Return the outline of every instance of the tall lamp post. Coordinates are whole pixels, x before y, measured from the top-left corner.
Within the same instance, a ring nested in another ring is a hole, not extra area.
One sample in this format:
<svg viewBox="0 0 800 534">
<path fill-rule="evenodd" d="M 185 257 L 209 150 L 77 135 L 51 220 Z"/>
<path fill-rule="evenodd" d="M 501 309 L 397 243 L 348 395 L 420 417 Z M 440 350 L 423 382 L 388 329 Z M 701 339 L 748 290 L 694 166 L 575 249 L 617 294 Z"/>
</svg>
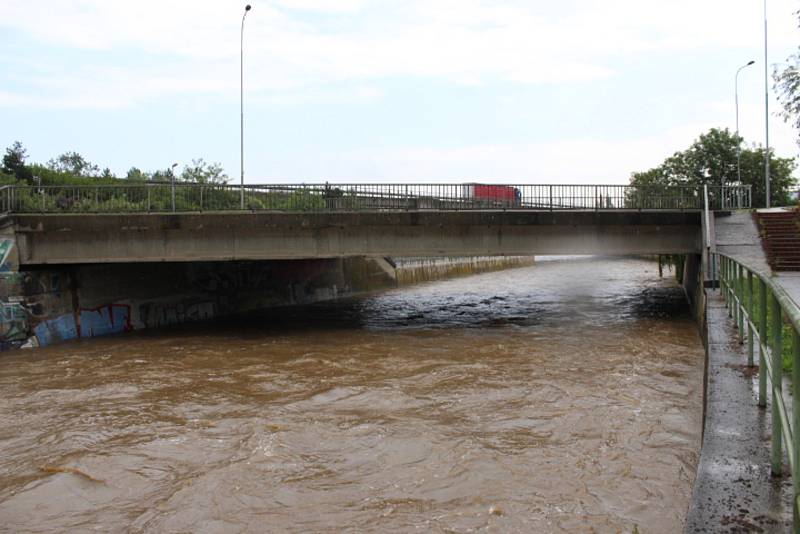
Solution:
<svg viewBox="0 0 800 534">
<path fill-rule="evenodd" d="M 175 170 L 179 163 L 173 163 L 170 168 L 171 186 L 171 202 L 172 212 L 175 212 Z"/>
<path fill-rule="evenodd" d="M 245 206 L 244 187 L 244 128 L 243 77 L 243 40 L 244 24 L 247 13 L 251 10 L 251 5 L 247 4 L 242 19 L 240 38 L 240 159 L 241 177 L 240 200 L 240 206 L 243 211 Z"/>
<path fill-rule="evenodd" d="M 740 156 L 741 151 L 740 148 L 741 142 L 739 138 L 739 121 L 738 86 L 738 81 L 739 73 L 744 69 L 754 64 L 755 60 L 750 60 L 749 62 L 742 66 L 736 71 L 735 80 L 735 96 L 736 118 L 737 153 L 737 180 L 740 185 L 741 183 Z"/>
<path fill-rule="evenodd" d="M 768 55 L 767 22 L 767 0 L 764 0 L 764 73 L 765 95 L 765 142 L 766 146 L 765 155 L 765 203 L 767 209 L 771 204 L 770 177 L 770 157 L 769 134 L 769 92 L 768 69 Z"/>
</svg>

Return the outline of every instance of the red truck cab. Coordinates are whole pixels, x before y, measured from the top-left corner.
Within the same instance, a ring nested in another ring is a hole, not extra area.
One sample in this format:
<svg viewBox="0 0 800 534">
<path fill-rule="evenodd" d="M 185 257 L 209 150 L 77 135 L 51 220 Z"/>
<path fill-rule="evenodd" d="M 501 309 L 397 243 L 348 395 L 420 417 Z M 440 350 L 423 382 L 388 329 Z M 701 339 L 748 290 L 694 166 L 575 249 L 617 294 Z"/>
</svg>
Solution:
<svg viewBox="0 0 800 534">
<path fill-rule="evenodd" d="M 471 183 L 472 184 L 464 184 L 464 197 L 470 200 L 477 201 L 488 206 L 504 207 L 509 206 L 517 206 L 521 205 L 521 193 L 519 188 L 505 185 L 496 185 Z"/>
</svg>

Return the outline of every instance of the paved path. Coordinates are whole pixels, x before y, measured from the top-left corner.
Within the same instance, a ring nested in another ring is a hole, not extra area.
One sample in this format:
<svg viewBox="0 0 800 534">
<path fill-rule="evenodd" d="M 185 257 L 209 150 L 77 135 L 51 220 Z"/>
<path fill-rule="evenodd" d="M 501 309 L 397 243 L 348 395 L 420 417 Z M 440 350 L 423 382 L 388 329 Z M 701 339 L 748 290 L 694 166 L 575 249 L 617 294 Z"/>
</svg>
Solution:
<svg viewBox="0 0 800 534">
<path fill-rule="evenodd" d="M 757 407 L 757 392 L 758 368 L 747 368 L 746 346 L 738 343 L 736 329 L 717 290 L 707 289 L 708 369 L 706 412 L 703 444 L 685 532 L 788 532 L 791 528 L 792 513 L 791 502 L 793 490 L 790 476 L 773 478 L 770 473 L 771 412 Z M 756 222 L 750 212 L 734 212 L 729 215 L 716 214 L 714 230 L 717 251 L 727 254 L 744 264 L 767 274 L 772 273 L 766 260 Z M 800 273 L 785 273 L 775 277 L 800 304 Z"/>
<path fill-rule="evenodd" d="M 743 211 L 741 212 L 734 212 L 729 216 L 717 216 L 715 220 L 715 229 L 717 250 L 733 257 L 742 263 L 768 274 L 772 273 L 773 278 L 783 287 L 796 304 L 800 307 L 800 272 L 772 272 L 766 260 L 757 226 L 751 212 Z"/>
<path fill-rule="evenodd" d="M 766 273 L 771 272 L 762 247 L 760 237 L 756 223 L 751 212 L 747 211 L 737 211 L 727 215 L 717 214 L 714 226 L 717 251 L 730 255 L 745 264 Z"/>
<path fill-rule="evenodd" d="M 771 422 L 769 411 L 757 407 L 757 372 L 747 367 L 746 345 L 739 345 L 734 324 L 728 317 L 724 302 L 717 291 L 708 290 L 707 303 L 708 337 L 708 381 L 705 425 L 702 450 L 685 530 L 686 533 L 747 532 L 790 532 L 792 519 L 791 501 L 793 490 L 790 476 L 774 478 L 770 473 L 770 450 L 769 441 Z"/>
</svg>

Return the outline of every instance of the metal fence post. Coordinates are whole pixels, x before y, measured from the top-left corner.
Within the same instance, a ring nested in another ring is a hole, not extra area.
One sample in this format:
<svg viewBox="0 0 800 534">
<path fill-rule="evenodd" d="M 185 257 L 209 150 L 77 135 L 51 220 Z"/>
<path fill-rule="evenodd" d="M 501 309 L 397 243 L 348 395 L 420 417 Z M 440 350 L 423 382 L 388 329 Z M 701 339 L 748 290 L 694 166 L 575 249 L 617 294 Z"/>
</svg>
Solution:
<svg viewBox="0 0 800 534">
<path fill-rule="evenodd" d="M 759 347 L 759 386 L 758 403 L 759 407 L 766 407 L 767 383 L 766 353 L 769 343 L 767 328 L 767 287 L 765 282 L 759 278 L 759 322 L 758 326 L 761 343 Z"/>
<path fill-rule="evenodd" d="M 793 393 L 792 398 L 792 423 L 794 451 L 794 465 L 795 469 L 792 475 L 794 483 L 794 489 L 795 503 L 800 491 L 800 387 L 800 335 L 792 326 L 793 359 L 792 380 Z M 795 525 L 797 525 L 797 518 L 795 518 Z"/>
<path fill-rule="evenodd" d="M 782 325 L 781 308 L 777 299 L 773 293 L 770 300 L 772 315 L 773 344 L 770 359 L 772 370 L 771 382 L 772 386 L 771 419 L 772 428 L 771 437 L 771 448 L 772 454 L 771 473 L 776 476 L 781 474 L 782 468 L 782 430 L 780 417 L 776 398 L 781 395 L 782 387 Z"/>
<path fill-rule="evenodd" d="M 792 473 L 793 489 L 793 528 L 794 532 L 800 531 L 800 517 L 798 517 L 797 499 L 800 494 L 800 335 L 792 325 L 793 359 L 792 382 L 793 393 L 792 398 L 792 437 L 794 456 L 794 469 Z"/>
<path fill-rule="evenodd" d="M 739 266 L 731 259 L 732 273 L 732 281 L 731 279 L 732 292 L 733 316 L 732 316 L 735 326 L 738 328 L 739 323 L 738 318 L 738 292 Z"/>
<path fill-rule="evenodd" d="M 732 280 L 731 261 L 729 258 L 725 258 L 726 268 L 726 297 L 728 301 L 730 306 L 732 307 L 732 285 L 731 287 Z"/>
<path fill-rule="evenodd" d="M 732 264 L 731 260 L 728 258 L 726 258 L 726 288 L 728 304 L 728 314 L 731 319 L 733 317 L 734 309 L 733 311 L 734 303 L 732 285 L 733 281 Z"/>
<path fill-rule="evenodd" d="M 722 296 L 725 304 L 727 310 L 728 305 L 727 280 L 727 259 L 723 256 L 719 256 L 720 280 L 720 292 Z"/>
<path fill-rule="evenodd" d="M 748 308 L 747 335 L 748 345 L 748 366 L 753 367 L 754 363 L 754 344 L 753 327 L 755 304 L 754 300 L 753 273 L 748 270 L 747 282 L 748 292 L 748 300 L 747 298 Z"/>
<path fill-rule="evenodd" d="M 711 253 L 710 248 L 708 253 L 710 266 L 710 273 L 711 289 L 713 290 L 718 283 L 719 274 L 717 271 L 716 256 Z"/>
<path fill-rule="evenodd" d="M 738 301 L 738 312 L 737 319 L 739 344 L 744 344 L 744 313 L 745 309 L 744 296 L 745 293 L 744 288 L 744 267 L 737 263 L 737 279 Z"/>
<path fill-rule="evenodd" d="M 738 329 L 738 266 L 734 260 L 730 260 L 731 268 L 731 280 L 730 287 L 731 285 L 732 296 L 731 300 L 733 307 L 733 313 L 732 317 L 735 325 Z"/>
</svg>

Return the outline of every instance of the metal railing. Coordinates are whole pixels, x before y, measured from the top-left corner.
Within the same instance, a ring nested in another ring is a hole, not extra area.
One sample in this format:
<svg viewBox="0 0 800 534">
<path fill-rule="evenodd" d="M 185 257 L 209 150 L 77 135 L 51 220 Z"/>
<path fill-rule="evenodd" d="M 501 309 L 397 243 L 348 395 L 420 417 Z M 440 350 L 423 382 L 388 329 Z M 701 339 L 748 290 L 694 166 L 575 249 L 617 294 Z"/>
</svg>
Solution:
<svg viewBox="0 0 800 534">
<path fill-rule="evenodd" d="M 556 185 L 417 184 L 271 184 L 244 186 L 244 211 L 292 211 L 311 212 L 432 210 L 437 211 L 486 210 L 702 210 L 705 196 L 702 186 Z M 241 211 L 241 186 L 188 183 L 141 183 L 87 186 L 7 186 L 0 188 L 0 207 L 7 213 L 95 213 L 152 212 Z M 732 209 L 749 208 L 751 204 L 751 186 L 707 187 L 711 209 Z"/>
<path fill-rule="evenodd" d="M 746 337 L 748 348 L 748 365 L 753 367 L 755 350 L 757 346 L 759 356 L 758 379 L 758 405 L 766 408 L 768 388 L 771 394 L 771 471 L 773 475 L 780 475 L 783 467 L 783 447 L 785 447 L 794 488 L 793 510 L 794 522 L 794 533 L 800 531 L 798 520 L 800 509 L 800 400 L 800 310 L 788 294 L 766 274 L 743 264 L 724 254 L 715 252 L 719 267 L 720 290 L 725 299 L 726 306 L 738 329 L 739 342 L 743 343 Z M 783 396 L 783 370 L 784 348 L 788 330 L 789 348 L 792 365 L 792 401 L 791 421 Z"/>
<path fill-rule="evenodd" d="M 0 187 L 0 215 L 8 215 L 11 211 L 11 197 L 10 188 L 13 186 L 7 185 Z"/>
</svg>

